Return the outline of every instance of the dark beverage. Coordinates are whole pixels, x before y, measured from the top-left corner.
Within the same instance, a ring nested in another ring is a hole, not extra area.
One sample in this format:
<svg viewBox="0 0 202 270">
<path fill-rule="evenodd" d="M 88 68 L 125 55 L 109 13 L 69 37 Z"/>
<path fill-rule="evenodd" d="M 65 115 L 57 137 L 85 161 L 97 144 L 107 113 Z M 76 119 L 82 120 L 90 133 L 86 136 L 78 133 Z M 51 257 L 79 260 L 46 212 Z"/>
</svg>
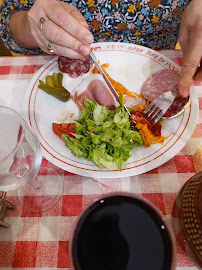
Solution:
<svg viewBox="0 0 202 270">
<path fill-rule="evenodd" d="M 77 224 L 72 241 L 71 250 L 72 263 L 75 270 L 167 270 L 174 269 L 174 250 L 173 239 L 167 225 L 157 210 L 148 201 L 127 195 L 110 195 L 112 196 L 102 198 L 91 205 L 81 216 Z"/>
</svg>

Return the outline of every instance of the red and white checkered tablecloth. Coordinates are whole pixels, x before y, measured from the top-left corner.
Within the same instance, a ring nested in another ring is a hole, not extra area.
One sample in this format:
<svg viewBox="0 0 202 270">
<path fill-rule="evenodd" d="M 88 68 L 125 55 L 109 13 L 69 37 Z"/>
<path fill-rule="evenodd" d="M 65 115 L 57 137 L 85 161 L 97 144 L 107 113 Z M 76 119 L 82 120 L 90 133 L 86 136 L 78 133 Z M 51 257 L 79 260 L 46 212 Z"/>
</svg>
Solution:
<svg viewBox="0 0 202 270">
<path fill-rule="evenodd" d="M 177 192 L 180 188 L 195 172 L 193 165 L 192 156 L 193 152 L 201 142 L 202 135 L 202 131 L 201 127 L 202 123 L 201 115 L 202 105 L 202 84 L 195 83 L 196 91 L 199 98 L 199 117 L 197 126 L 191 138 L 183 149 L 173 158 L 165 164 L 153 170 L 141 175 L 119 179 L 102 179 L 94 180 L 89 178 L 71 174 L 60 169 L 43 159 L 42 166 L 45 166 L 56 169 L 64 178 L 64 189 L 62 197 L 56 205 L 51 209 L 45 212 L 34 214 L 26 211 L 21 208 L 16 191 L 7 193 L 10 202 L 16 204 L 16 210 L 9 210 L 5 220 L 11 224 L 11 229 L 0 228 L 0 270 L 21 269 L 38 269 L 45 270 L 70 269 L 70 265 L 68 251 L 68 247 L 72 225 L 84 206 L 99 195 L 114 191 L 126 191 L 138 194 L 148 199 L 156 205 L 171 223 L 172 218 L 171 213 L 173 202 Z M 52 59 L 52 56 L 23 56 L 21 57 L 4 57 L 0 58 L 0 97 L 6 93 L 10 89 L 2 89 L 2 85 L 9 85 L 9 80 L 30 80 L 33 74 L 49 60 Z M 177 259 L 177 270 L 193 270 L 197 269 L 183 253 L 178 248 Z M 183 60 L 181 51 L 172 51 L 169 50 L 160 52 L 181 65 Z"/>
</svg>

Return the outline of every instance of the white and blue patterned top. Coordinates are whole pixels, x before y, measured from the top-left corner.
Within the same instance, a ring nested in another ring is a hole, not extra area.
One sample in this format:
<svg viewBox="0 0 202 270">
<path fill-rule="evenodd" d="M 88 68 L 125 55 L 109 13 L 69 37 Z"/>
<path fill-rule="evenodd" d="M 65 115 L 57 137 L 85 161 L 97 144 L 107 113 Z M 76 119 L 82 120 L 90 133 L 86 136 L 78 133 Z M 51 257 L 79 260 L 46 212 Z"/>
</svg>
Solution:
<svg viewBox="0 0 202 270">
<path fill-rule="evenodd" d="M 179 24 L 185 9 L 191 0 L 86 0 L 64 0 L 77 8 L 85 18 L 94 37 L 95 42 L 107 41 L 132 43 L 142 45 L 154 49 L 173 49 L 175 46 L 178 39 L 178 34 Z M 37 54 L 41 53 L 41 49 L 25 49 L 16 44 L 12 38 L 9 28 L 9 20 L 11 15 L 15 12 L 22 10 L 27 10 L 31 8 L 35 1 L 33 0 L 6 0 L 1 8 L 2 18 L 0 28 L 0 35 L 6 47 L 10 50 L 18 53 L 33 54 Z"/>
</svg>

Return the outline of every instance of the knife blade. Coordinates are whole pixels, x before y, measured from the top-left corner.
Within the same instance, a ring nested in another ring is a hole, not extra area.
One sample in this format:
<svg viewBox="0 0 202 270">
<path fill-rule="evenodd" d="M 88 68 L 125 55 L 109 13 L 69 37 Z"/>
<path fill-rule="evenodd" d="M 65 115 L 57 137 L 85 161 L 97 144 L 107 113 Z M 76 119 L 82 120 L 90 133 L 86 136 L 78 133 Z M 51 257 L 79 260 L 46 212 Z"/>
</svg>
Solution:
<svg viewBox="0 0 202 270">
<path fill-rule="evenodd" d="M 91 50 L 91 52 L 89 56 L 91 60 L 95 65 L 102 76 L 106 83 L 113 95 L 119 103 L 119 96 L 117 92 L 114 88 L 106 75 L 99 64 L 95 55 Z M 130 117 L 131 114 L 125 105 L 124 103 L 124 108 Z"/>
</svg>

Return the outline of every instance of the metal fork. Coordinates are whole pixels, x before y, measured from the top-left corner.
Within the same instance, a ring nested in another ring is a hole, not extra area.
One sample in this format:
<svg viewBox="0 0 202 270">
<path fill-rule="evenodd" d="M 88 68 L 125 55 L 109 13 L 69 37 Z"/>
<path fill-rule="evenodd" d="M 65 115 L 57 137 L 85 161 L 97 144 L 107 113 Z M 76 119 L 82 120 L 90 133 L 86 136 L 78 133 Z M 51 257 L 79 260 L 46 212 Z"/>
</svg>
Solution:
<svg viewBox="0 0 202 270">
<path fill-rule="evenodd" d="M 168 91 L 166 92 L 154 99 L 144 111 L 143 113 L 150 122 L 152 126 L 156 124 L 159 120 L 165 113 L 169 108 L 173 102 L 178 92 L 177 90 L 172 90 L 174 91 Z"/>
<path fill-rule="evenodd" d="M 177 90 L 172 90 L 174 91 L 170 91 L 166 92 L 154 99 L 144 111 L 143 113 L 150 122 L 152 126 L 155 125 L 168 109 L 171 105 L 175 98 L 177 93 Z M 89 56 L 90 58 L 94 63 L 103 77 L 109 88 L 117 100 L 118 102 L 119 100 L 119 96 L 118 94 L 107 77 L 98 63 L 96 57 L 92 51 Z M 124 106 L 124 107 L 130 118 L 131 114 L 125 105 Z M 136 129 L 135 124 L 134 122 L 131 126 L 131 128 L 135 130 Z"/>
</svg>

